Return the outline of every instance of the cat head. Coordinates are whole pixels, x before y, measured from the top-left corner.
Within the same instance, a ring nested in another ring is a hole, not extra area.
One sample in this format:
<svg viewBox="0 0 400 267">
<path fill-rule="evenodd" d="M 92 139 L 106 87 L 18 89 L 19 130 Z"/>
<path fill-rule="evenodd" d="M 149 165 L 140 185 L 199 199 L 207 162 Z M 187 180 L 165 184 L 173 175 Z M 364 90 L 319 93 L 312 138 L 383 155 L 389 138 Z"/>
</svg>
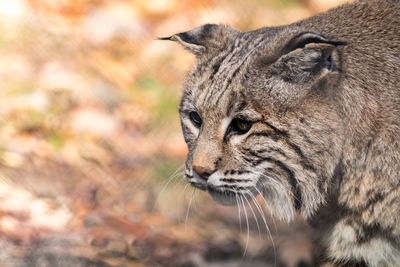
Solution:
<svg viewBox="0 0 400 267">
<path fill-rule="evenodd" d="M 296 211 L 300 211 L 306 217 L 311 215 L 320 204 L 324 202 L 341 155 L 343 129 L 335 98 L 339 85 L 341 73 L 339 48 L 343 43 L 330 40 L 320 34 L 292 27 L 264 28 L 249 32 L 242 32 L 225 25 L 209 24 L 162 39 L 180 42 L 183 47 L 196 55 L 198 63 L 187 76 L 179 109 L 184 137 L 189 149 L 186 165 L 185 176 L 193 186 L 210 192 L 214 199 L 223 204 L 238 204 L 252 198 L 258 194 L 262 195 L 276 216 L 290 220 Z"/>
</svg>

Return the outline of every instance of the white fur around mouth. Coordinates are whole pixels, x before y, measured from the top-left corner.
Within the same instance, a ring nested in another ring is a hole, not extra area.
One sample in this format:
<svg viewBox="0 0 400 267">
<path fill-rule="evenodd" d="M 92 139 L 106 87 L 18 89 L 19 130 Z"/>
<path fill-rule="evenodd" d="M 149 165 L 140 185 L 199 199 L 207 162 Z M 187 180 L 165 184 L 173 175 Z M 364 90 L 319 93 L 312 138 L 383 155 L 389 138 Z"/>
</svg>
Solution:
<svg viewBox="0 0 400 267">
<path fill-rule="evenodd" d="M 199 174 L 193 173 L 193 176 L 191 177 L 186 177 L 189 181 L 190 184 L 195 187 L 202 190 L 206 190 L 207 188 L 207 182 L 198 175 Z"/>
<path fill-rule="evenodd" d="M 255 190 L 250 190 L 250 188 L 242 187 L 235 185 L 231 185 L 225 184 L 220 182 L 220 177 L 213 177 L 213 179 L 210 179 L 212 176 L 206 181 L 200 177 L 196 174 L 194 174 L 193 177 L 189 178 L 189 182 L 192 186 L 201 190 L 208 191 L 212 198 L 218 203 L 224 205 L 237 205 L 240 200 L 244 198 L 247 200 L 252 199 L 251 194 L 254 198 L 258 193 L 253 191 Z M 217 183 L 214 181 L 218 181 Z"/>
</svg>

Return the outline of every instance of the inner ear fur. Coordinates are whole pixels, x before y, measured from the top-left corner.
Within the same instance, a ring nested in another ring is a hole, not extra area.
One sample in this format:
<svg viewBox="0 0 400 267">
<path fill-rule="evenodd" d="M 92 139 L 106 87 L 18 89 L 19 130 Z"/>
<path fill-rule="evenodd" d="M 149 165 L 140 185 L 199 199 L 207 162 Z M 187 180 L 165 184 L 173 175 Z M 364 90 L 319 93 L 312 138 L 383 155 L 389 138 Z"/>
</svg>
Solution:
<svg viewBox="0 0 400 267">
<path fill-rule="evenodd" d="M 284 71 L 293 78 L 298 75 L 301 75 L 303 80 L 307 76 L 319 73 L 324 69 L 330 71 L 335 71 L 338 69 L 337 54 L 333 55 L 336 48 L 341 45 L 345 45 L 346 43 L 339 41 L 333 41 L 326 38 L 324 36 L 309 32 L 305 32 L 297 35 L 288 41 L 281 51 L 281 55 L 277 62 L 274 65 Z"/>
</svg>

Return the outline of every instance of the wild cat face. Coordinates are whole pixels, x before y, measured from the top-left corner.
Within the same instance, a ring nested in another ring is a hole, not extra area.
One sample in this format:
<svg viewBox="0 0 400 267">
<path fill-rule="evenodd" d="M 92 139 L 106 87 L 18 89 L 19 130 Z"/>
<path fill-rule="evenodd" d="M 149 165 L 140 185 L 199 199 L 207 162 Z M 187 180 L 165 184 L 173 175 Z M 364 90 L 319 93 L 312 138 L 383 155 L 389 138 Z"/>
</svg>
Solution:
<svg viewBox="0 0 400 267">
<path fill-rule="evenodd" d="M 342 129 L 340 117 L 337 112 L 335 97 L 340 79 L 340 59 L 338 49 L 341 43 L 331 41 L 315 33 L 306 32 L 302 29 L 290 30 L 286 28 L 264 28 L 256 31 L 243 33 L 223 25 L 204 25 L 190 31 L 174 35 L 166 39 L 177 41 L 189 50 L 197 55 L 198 63 L 186 80 L 180 106 L 180 112 L 182 128 L 189 150 L 186 165 L 185 176 L 194 187 L 209 191 L 215 200 L 223 204 L 237 204 L 239 199 L 248 198 L 253 195 L 262 194 L 275 215 L 281 218 L 291 219 L 296 210 L 308 217 L 323 202 L 340 157 L 342 146 Z"/>
</svg>

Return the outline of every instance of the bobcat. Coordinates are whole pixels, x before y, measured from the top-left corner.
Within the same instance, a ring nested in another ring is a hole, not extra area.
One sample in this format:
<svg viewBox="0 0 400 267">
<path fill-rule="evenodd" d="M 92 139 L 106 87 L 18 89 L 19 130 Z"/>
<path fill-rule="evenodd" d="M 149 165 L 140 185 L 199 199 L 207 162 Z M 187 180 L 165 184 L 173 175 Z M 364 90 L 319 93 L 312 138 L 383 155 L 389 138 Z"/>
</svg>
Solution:
<svg viewBox="0 0 400 267">
<path fill-rule="evenodd" d="M 184 137 L 189 149 L 184 175 L 194 187 L 206 190 L 221 204 L 234 204 L 262 193 L 274 215 L 291 221 L 296 211 L 302 214 L 316 230 L 315 266 L 400 266 L 400 0 L 370 0 L 347 4 L 293 24 L 277 27 L 266 27 L 244 33 L 229 26 L 209 24 L 162 39 L 176 41 L 197 56 L 197 65 L 187 76 L 179 109 Z"/>
</svg>

